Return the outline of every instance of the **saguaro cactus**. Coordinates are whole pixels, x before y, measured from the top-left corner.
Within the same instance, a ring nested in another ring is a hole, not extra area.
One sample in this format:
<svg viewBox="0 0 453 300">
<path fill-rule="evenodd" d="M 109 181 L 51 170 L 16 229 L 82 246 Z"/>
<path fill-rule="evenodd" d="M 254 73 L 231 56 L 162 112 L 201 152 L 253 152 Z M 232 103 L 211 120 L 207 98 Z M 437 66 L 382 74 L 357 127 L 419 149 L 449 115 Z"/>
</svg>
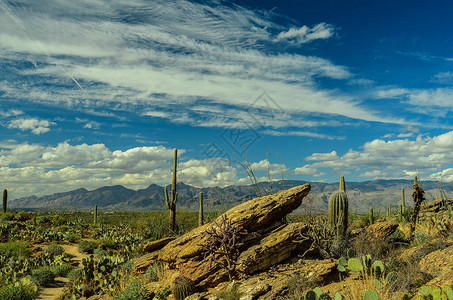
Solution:
<svg viewBox="0 0 453 300">
<path fill-rule="evenodd" d="M 97 224 L 98 210 L 97 204 L 96 206 L 95 204 L 94 211 L 94 224 Z"/>
<path fill-rule="evenodd" d="M 405 192 L 403 187 L 402 189 L 402 196 L 401 209 L 401 213 L 404 214 L 405 210 Z"/>
<path fill-rule="evenodd" d="M 167 207 L 169 210 L 169 225 L 171 230 L 174 231 L 176 226 L 176 203 L 178 195 L 176 188 L 177 180 L 176 181 L 177 169 L 177 149 L 175 149 L 174 152 L 173 175 L 172 173 L 172 185 L 171 194 L 169 198 L 167 186 L 166 188 L 165 186 L 165 198 Z"/>
<path fill-rule="evenodd" d="M 200 192 L 199 201 L 199 217 L 198 226 L 202 226 L 204 224 L 203 205 L 203 192 Z"/>
<path fill-rule="evenodd" d="M 331 227 L 335 229 L 337 235 L 345 236 L 347 232 L 348 222 L 348 199 L 347 197 L 344 176 L 341 176 L 340 183 L 339 191 L 335 192 L 331 197 L 329 201 L 329 222 Z"/>
<path fill-rule="evenodd" d="M 370 225 L 373 225 L 374 223 L 374 216 L 373 209 L 374 208 L 370 207 L 369 212 L 369 221 Z"/>
<path fill-rule="evenodd" d="M 4 189 L 3 194 L 3 213 L 6 213 L 7 209 L 7 189 Z"/>
</svg>

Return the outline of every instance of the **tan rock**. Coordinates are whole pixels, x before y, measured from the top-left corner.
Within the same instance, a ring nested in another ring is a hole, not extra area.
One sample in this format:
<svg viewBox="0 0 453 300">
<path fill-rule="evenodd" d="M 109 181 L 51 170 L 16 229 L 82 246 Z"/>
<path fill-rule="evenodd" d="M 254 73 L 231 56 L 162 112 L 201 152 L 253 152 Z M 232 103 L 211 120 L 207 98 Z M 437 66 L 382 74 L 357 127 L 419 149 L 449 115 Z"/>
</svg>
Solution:
<svg viewBox="0 0 453 300">
<path fill-rule="evenodd" d="M 420 261 L 419 266 L 421 270 L 426 272 L 434 276 L 438 276 L 446 270 L 451 270 L 453 267 L 453 246 L 440 250 L 435 251 L 427 255 Z"/>
<path fill-rule="evenodd" d="M 262 239 L 258 244 L 251 247 L 242 252 L 238 260 L 238 270 L 243 273 L 247 274 L 251 274 L 257 271 L 263 271 L 274 265 L 283 261 L 291 256 L 291 252 L 299 245 L 294 242 L 296 238 L 308 230 L 308 226 L 302 223 L 294 223 L 282 226 L 273 231 Z"/>
<path fill-rule="evenodd" d="M 241 299 L 256 299 L 257 297 L 262 295 L 268 292 L 271 288 L 270 286 L 265 280 L 258 278 L 254 277 L 241 283 L 238 289 L 239 294 L 241 295 Z"/>
<path fill-rule="evenodd" d="M 206 238 L 202 234 L 209 228 L 215 225 L 208 223 L 191 231 L 176 239 L 170 242 L 161 249 L 150 253 L 139 258 L 134 262 L 134 272 L 143 274 L 150 265 L 158 263 L 166 263 L 169 269 L 174 269 L 187 276 L 200 286 L 210 286 L 215 285 L 225 280 L 227 274 L 215 264 L 211 264 L 204 259 L 202 252 L 202 246 Z M 244 227 L 249 233 L 258 232 L 264 237 L 269 230 L 280 224 L 287 214 L 291 212 L 301 204 L 303 198 L 310 192 L 310 184 L 305 184 L 276 194 L 253 199 L 237 206 L 231 209 L 224 214 L 234 225 Z M 245 238 L 239 242 L 244 242 L 244 249 L 256 242 L 258 238 L 243 237 Z M 216 221 L 220 222 L 222 215 Z"/>
<path fill-rule="evenodd" d="M 420 212 L 426 213 L 427 212 L 438 212 L 443 209 L 446 209 L 448 206 L 453 204 L 453 200 L 439 199 L 432 201 L 425 204 L 421 205 Z"/>
<path fill-rule="evenodd" d="M 433 286 L 439 286 L 443 287 L 448 285 L 452 285 L 453 283 L 453 269 L 449 268 L 446 268 L 437 276 L 427 283 L 426 284 L 426 285 Z"/>
<path fill-rule="evenodd" d="M 377 239 L 385 239 L 387 238 L 395 232 L 399 225 L 400 224 L 388 221 L 386 222 L 379 222 L 369 226 L 366 230 L 368 237 L 373 237 Z"/>
<path fill-rule="evenodd" d="M 167 245 L 167 244 L 175 239 L 174 237 L 168 237 L 147 243 L 143 248 L 143 252 L 149 253 L 160 249 Z"/>
</svg>

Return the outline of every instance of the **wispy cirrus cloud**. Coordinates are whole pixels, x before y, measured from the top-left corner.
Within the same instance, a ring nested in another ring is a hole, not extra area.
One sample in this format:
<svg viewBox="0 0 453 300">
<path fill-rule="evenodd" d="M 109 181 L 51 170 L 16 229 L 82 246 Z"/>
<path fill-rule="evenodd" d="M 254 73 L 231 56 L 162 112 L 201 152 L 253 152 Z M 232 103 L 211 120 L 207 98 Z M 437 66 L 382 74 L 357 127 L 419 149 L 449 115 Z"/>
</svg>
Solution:
<svg viewBox="0 0 453 300">
<path fill-rule="evenodd" d="M 320 39 L 327 39 L 332 37 L 335 33 L 334 27 L 331 24 L 321 23 L 316 25 L 311 28 L 305 25 L 299 28 L 290 28 L 288 31 L 280 32 L 275 39 L 275 40 L 279 41 L 286 40 L 292 41 L 294 43 L 301 44 L 308 43 L 315 40 Z"/>
<path fill-rule="evenodd" d="M 320 88 L 319 79 L 350 80 L 355 76 L 347 67 L 336 64 L 324 58 L 269 50 L 280 48 L 280 44 L 292 45 L 296 42 L 300 47 L 315 40 L 327 40 L 335 35 L 335 30 L 331 24 L 322 23 L 312 26 L 285 26 L 274 21 L 272 12 L 262 12 L 219 1 L 210 1 L 203 3 L 175 0 L 171 4 L 166 1 L 155 1 L 151 4 L 140 0 L 133 0 L 125 4 L 100 1 L 86 1 L 84 5 L 76 5 L 66 0 L 53 0 L 51 5 L 44 7 L 37 4 L 17 0 L 9 8 L 9 14 L 3 11 L 1 21 L 0 45 L 11 65 L 21 61 L 32 61 L 31 65 L 15 67 L 16 73 L 35 82 L 52 82 L 52 90 L 27 82 L 20 82 L 27 87 L 26 92 L 12 83 L 3 89 L 6 97 L 28 99 L 38 102 L 47 103 L 51 102 L 74 107 L 82 105 L 89 107 L 118 106 L 132 110 L 137 109 L 137 105 L 158 105 L 176 103 L 188 109 L 195 100 L 208 100 L 221 104 L 234 105 L 240 109 L 249 104 L 264 91 L 272 95 L 283 109 L 302 112 L 341 115 L 349 118 L 380 122 L 401 123 L 400 119 L 385 116 L 364 106 L 362 102 L 338 91 Z M 168 118 L 176 122 L 191 122 L 189 117 Z M 218 120 L 222 120 L 222 114 L 218 114 Z M 216 123 L 210 121 L 202 126 Z M 224 126 L 221 121 L 217 126 Z"/>
</svg>

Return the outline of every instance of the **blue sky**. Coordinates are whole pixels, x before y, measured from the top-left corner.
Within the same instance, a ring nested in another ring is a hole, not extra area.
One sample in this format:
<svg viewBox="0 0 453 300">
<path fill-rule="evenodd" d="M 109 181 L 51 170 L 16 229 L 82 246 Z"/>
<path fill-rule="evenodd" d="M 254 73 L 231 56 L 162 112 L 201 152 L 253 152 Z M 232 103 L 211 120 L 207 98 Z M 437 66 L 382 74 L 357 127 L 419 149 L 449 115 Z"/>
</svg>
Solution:
<svg viewBox="0 0 453 300">
<path fill-rule="evenodd" d="M 131 0 L 127 1 L 84 0 L 76 3 L 68 0 L 31 1 L 0 0 L 0 181 L 13 198 L 54 193 L 83 187 L 91 189 L 106 185 L 120 184 L 133 189 L 146 188 L 151 182 L 163 185 L 170 182 L 173 148 L 179 148 L 179 181 L 198 186 L 220 186 L 251 183 L 239 163 L 248 160 L 260 180 L 280 180 L 282 170 L 286 179 L 335 182 L 343 174 L 348 181 L 406 178 L 419 174 L 423 179 L 453 181 L 453 37 L 452 5 L 445 1 L 162 1 Z"/>
</svg>

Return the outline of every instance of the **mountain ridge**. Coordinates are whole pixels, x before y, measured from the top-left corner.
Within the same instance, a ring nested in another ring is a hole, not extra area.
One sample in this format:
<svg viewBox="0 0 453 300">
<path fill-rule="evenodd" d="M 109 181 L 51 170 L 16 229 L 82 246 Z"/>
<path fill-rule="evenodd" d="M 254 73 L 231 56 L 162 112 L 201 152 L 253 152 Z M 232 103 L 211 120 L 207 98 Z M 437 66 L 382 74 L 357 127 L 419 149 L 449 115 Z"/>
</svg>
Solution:
<svg viewBox="0 0 453 300">
<path fill-rule="evenodd" d="M 79 188 L 71 191 L 42 196 L 31 196 L 10 200 L 10 208 L 15 209 L 46 211 L 54 210 L 69 211 L 91 211 L 95 204 L 102 211 L 145 211 L 166 209 L 165 204 L 164 187 L 153 183 L 146 188 L 137 190 L 129 189 L 121 185 L 105 186 L 90 191 L 84 188 Z M 413 180 L 390 179 L 392 180 L 378 180 L 359 182 L 346 182 L 351 211 L 365 212 L 371 207 L 384 212 L 390 203 L 396 208 L 401 199 L 401 189 L 405 188 L 406 203 L 410 204 Z M 206 209 L 230 208 L 240 203 L 251 199 L 257 196 L 256 185 L 235 185 L 223 187 L 211 187 L 199 188 L 180 182 L 177 186 L 179 200 L 177 204 L 180 209 L 197 210 L 199 193 L 203 191 Z M 302 209 L 309 209 L 315 212 L 323 212 L 327 210 L 328 200 L 331 194 L 338 190 L 338 183 L 310 182 L 312 188 L 307 200 L 302 204 Z M 261 192 L 264 195 L 307 183 L 307 181 L 291 180 L 265 182 L 259 184 Z M 426 191 L 426 197 L 429 202 L 440 197 L 439 183 L 435 181 L 424 181 L 423 185 Z M 446 190 L 447 195 L 451 194 L 451 188 Z M 171 189 L 171 184 L 166 186 Z"/>
</svg>

